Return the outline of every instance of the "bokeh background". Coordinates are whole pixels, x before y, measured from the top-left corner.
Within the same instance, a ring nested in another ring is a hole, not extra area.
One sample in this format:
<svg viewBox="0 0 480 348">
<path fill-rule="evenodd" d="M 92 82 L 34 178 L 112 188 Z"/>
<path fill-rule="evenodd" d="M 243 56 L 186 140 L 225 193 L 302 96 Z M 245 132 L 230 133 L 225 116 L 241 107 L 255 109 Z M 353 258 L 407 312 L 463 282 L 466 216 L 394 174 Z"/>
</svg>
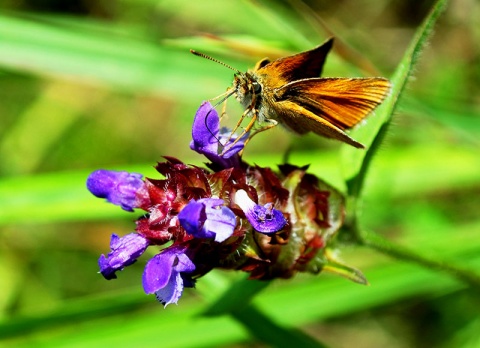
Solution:
<svg viewBox="0 0 480 348">
<path fill-rule="evenodd" d="M 274 58 L 314 47 L 333 34 L 338 42 L 325 67 L 324 76 L 390 76 L 433 2 L 408 0 L 283 1 L 90 0 L 3 0 L 0 9 L 0 346 L 122 346 L 203 347 L 262 346 L 236 321 L 227 317 L 207 319 L 198 315 L 241 275 L 216 271 L 201 279 L 196 290 L 187 290 L 177 306 L 161 307 L 152 296 L 144 295 L 140 283 L 145 258 L 118 275 L 120 279 L 106 282 L 98 273 L 97 256 L 107 252 L 111 232 L 125 234 L 131 231 L 138 213 L 129 214 L 90 196 L 84 186 L 88 173 L 98 168 L 135 170 L 155 178 L 152 166 L 166 154 L 199 165 L 204 160 L 189 149 L 191 121 L 201 101 L 220 95 L 232 82 L 233 71 L 190 54 L 190 47 L 213 56 L 243 71 L 265 56 Z M 415 251 L 478 271 L 480 263 L 480 83 L 480 3 L 475 0 L 450 0 L 405 92 L 385 143 L 371 168 L 364 195 L 361 224 Z M 365 287 L 328 275 L 301 275 L 292 280 L 274 282 L 256 298 L 256 304 L 278 323 L 304 331 L 333 347 L 480 347 L 479 292 L 443 273 L 391 259 L 372 250 L 350 246 L 342 250 L 345 261 L 362 269 L 372 285 Z M 311 170 L 343 190 L 338 144 L 315 136 L 295 137 L 278 127 L 254 138 L 244 153 L 245 161 L 273 167 L 289 152 L 289 161 L 298 165 L 311 164 Z M 233 97 L 228 103 L 230 116 L 242 112 Z"/>
</svg>

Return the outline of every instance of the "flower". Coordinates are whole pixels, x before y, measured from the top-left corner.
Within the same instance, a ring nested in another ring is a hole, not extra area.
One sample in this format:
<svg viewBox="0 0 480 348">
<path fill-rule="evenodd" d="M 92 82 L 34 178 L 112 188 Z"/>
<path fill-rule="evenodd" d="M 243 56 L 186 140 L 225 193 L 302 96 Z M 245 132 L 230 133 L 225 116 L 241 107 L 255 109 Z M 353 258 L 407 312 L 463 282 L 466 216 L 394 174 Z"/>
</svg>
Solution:
<svg viewBox="0 0 480 348">
<path fill-rule="evenodd" d="M 100 170 L 89 175 L 87 186 L 93 194 L 127 210 L 142 209 L 145 213 L 137 219 L 135 232 L 121 238 L 114 234 L 111 241 L 111 251 L 107 256 L 101 255 L 99 261 L 100 271 L 106 279 L 116 278 L 115 272 L 133 263 L 150 246 L 161 246 L 162 250 L 147 262 L 143 275 L 143 286 L 146 294 L 155 294 L 158 300 L 165 305 L 178 302 L 185 287 L 193 287 L 197 279 L 215 268 L 246 271 L 251 279 L 290 278 L 298 272 L 318 273 L 322 271 L 332 271 L 361 283 L 367 282 L 361 272 L 340 263 L 331 251 L 332 239 L 343 223 L 344 213 L 344 200 L 342 195 L 332 187 L 307 172 L 308 166 L 281 165 L 278 170 L 247 165 L 239 155 L 246 137 L 233 144 L 236 138 L 227 131 L 220 131 L 218 115 L 209 103 L 204 102 L 197 111 L 193 127 L 191 148 L 210 159 L 206 169 L 184 163 L 174 157 L 167 157 L 154 168 L 164 177 L 160 179 L 147 178 L 143 180 L 141 174 Z"/>
<path fill-rule="evenodd" d="M 190 234 L 197 238 L 214 238 L 214 242 L 222 242 L 232 235 L 236 225 L 236 218 L 234 213 L 228 207 L 224 206 L 224 201 L 221 199 L 205 198 L 197 201 L 191 200 L 183 209 L 179 214 L 178 217 L 183 228 Z"/>
<path fill-rule="evenodd" d="M 268 203 L 263 206 L 256 204 L 247 194 L 245 190 L 238 190 L 235 195 L 235 203 L 239 205 L 245 214 L 247 219 L 256 231 L 267 234 L 278 232 L 288 223 L 280 210 L 273 209 L 273 203 Z"/>
<path fill-rule="evenodd" d="M 187 275 L 195 270 L 195 265 L 185 253 L 185 248 L 176 246 L 165 249 L 150 260 L 146 265 L 142 279 L 144 290 L 147 294 L 155 293 L 158 300 L 165 305 L 176 303 L 182 294 L 184 286 L 190 287 L 194 287 L 194 281 Z"/>
<path fill-rule="evenodd" d="M 87 180 L 87 188 L 91 193 L 100 198 L 106 198 L 110 203 L 121 206 L 125 211 L 133 211 L 133 209 L 139 207 L 142 203 L 141 193 L 144 191 L 144 183 L 142 179 L 143 175 L 136 173 L 131 173 L 124 171 L 112 171 L 100 169 L 90 174 Z"/>
<path fill-rule="evenodd" d="M 244 143 L 248 137 L 248 133 L 234 144 L 233 143 L 237 140 L 237 136 L 232 134 L 227 128 L 219 129 L 219 117 L 217 112 L 209 102 L 203 102 L 196 113 L 192 129 L 192 141 L 190 145 L 191 149 L 206 156 L 209 160 L 223 168 L 239 167 L 241 160 L 238 154 L 244 147 Z M 228 149 L 223 153 L 224 149 Z"/>
<path fill-rule="evenodd" d="M 119 270 L 123 270 L 123 268 L 134 263 L 138 257 L 144 253 L 149 244 L 148 240 L 139 234 L 132 233 L 120 238 L 117 234 L 112 234 L 110 245 L 111 251 L 106 258 L 103 254 L 100 257 L 98 262 L 101 274 L 108 280 L 116 278 L 115 272 Z"/>
</svg>

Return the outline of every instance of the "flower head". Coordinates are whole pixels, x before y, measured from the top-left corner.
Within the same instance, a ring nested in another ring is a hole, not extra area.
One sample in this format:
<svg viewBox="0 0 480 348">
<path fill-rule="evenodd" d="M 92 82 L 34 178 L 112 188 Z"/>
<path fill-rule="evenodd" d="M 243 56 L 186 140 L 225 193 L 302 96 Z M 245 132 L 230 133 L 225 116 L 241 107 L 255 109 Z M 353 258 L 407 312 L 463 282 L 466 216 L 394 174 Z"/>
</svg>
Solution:
<svg viewBox="0 0 480 348">
<path fill-rule="evenodd" d="M 143 278 L 143 286 L 146 294 L 154 294 L 162 304 L 177 303 L 185 287 L 193 287 L 196 280 L 215 268 L 242 270 L 249 273 L 252 279 L 288 278 L 299 272 L 319 273 L 323 269 L 335 269 L 339 264 L 328 250 L 332 238 L 343 222 L 344 203 L 342 195 L 330 186 L 314 176 L 306 173 L 307 167 L 300 168 L 292 165 L 281 165 L 278 171 L 257 166 L 250 166 L 241 160 L 239 153 L 244 145 L 244 138 L 233 144 L 235 137 L 230 137 L 230 133 L 220 131 L 218 115 L 209 103 L 203 103 L 197 112 L 193 127 L 191 148 L 203 154 L 212 161 L 205 169 L 186 164 L 172 157 L 166 157 L 165 161 L 157 164 L 156 168 L 163 179 L 142 178 L 140 174 L 100 170 L 91 174 L 86 184 L 92 193 L 128 210 L 139 208 L 146 212 L 136 221 L 136 232 L 121 238 L 112 234 L 111 251 L 107 256 L 102 255 L 99 260 L 100 271 L 106 279 L 116 278 L 115 272 L 133 263 L 150 246 L 162 246 L 162 250 L 146 263 Z M 348 276 L 348 267 L 341 265 L 340 273 Z M 351 278 L 362 281 L 355 269 Z"/>
</svg>

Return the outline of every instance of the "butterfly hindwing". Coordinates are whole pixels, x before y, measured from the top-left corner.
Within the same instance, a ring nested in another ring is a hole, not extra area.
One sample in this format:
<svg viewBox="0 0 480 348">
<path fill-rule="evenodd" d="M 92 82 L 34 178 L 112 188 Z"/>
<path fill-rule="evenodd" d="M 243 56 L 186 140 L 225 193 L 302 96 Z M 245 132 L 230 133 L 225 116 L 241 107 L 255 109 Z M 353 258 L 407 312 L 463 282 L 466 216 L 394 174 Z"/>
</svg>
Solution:
<svg viewBox="0 0 480 348">
<path fill-rule="evenodd" d="M 364 146 L 350 137 L 340 128 L 330 122 L 326 118 L 319 117 L 310 111 L 302 107 L 298 104 L 290 100 L 278 101 L 274 107 L 276 118 L 285 127 L 298 134 L 304 134 L 310 132 L 310 131 L 328 138 L 333 138 L 344 142 L 358 148 L 363 148 Z"/>
<path fill-rule="evenodd" d="M 376 106 L 380 104 L 388 93 L 390 86 L 389 81 L 383 78 L 318 78 L 295 81 L 276 89 L 276 101 L 288 100 L 311 112 L 317 118 L 322 118 L 341 129 L 347 129 L 352 127 L 358 123 L 368 115 Z"/>
</svg>

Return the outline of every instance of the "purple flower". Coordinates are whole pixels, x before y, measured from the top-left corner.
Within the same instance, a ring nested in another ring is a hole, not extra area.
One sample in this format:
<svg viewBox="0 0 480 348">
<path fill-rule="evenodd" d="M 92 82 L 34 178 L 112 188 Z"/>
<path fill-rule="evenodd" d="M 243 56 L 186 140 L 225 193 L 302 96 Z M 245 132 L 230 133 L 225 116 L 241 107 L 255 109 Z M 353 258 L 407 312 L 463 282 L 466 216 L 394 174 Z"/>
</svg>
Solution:
<svg viewBox="0 0 480 348">
<path fill-rule="evenodd" d="M 195 271 L 195 265 L 185 253 L 186 247 L 172 246 L 164 250 L 155 256 L 146 264 L 143 276 L 143 283 L 144 291 L 148 294 L 155 293 L 158 300 L 166 306 L 171 303 L 176 303 L 181 296 L 184 287 L 194 287 L 194 281 L 186 274 Z"/>
<path fill-rule="evenodd" d="M 280 231 L 286 224 L 286 220 L 281 211 L 274 209 L 272 203 L 268 203 L 263 206 L 256 204 L 247 194 L 245 190 L 240 190 L 235 193 L 235 202 L 242 210 L 245 214 L 247 219 L 255 230 L 264 234 L 268 234 Z"/>
<path fill-rule="evenodd" d="M 197 201 L 192 200 L 186 205 L 178 215 L 180 223 L 187 233 L 192 235 L 196 238 L 214 238 L 215 242 L 222 242 L 232 235 L 236 225 L 236 218 L 234 213 L 227 207 L 223 205 L 224 201 L 222 199 L 204 198 Z"/>
<path fill-rule="evenodd" d="M 209 102 L 203 102 L 196 113 L 192 129 L 192 141 L 190 145 L 191 149 L 206 156 L 212 162 L 219 165 L 224 168 L 238 167 L 240 164 L 240 158 L 238 154 L 243 148 L 245 142 L 248 137 L 248 133 L 243 136 L 235 145 L 229 147 L 237 138 L 236 134 L 231 136 L 230 131 L 226 128 L 219 129 L 219 115 Z M 226 152 L 222 154 L 223 148 L 227 148 Z"/>
<path fill-rule="evenodd" d="M 142 201 L 137 193 L 145 191 L 145 185 L 141 174 L 135 173 L 131 173 L 124 171 L 111 171 L 101 169 L 90 174 L 87 180 L 87 188 L 92 194 L 100 198 L 106 198 L 110 203 L 121 206 L 121 208 L 127 211 L 133 211 L 133 208 L 139 207 Z"/>
<path fill-rule="evenodd" d="M 99 259 L 98 263 L 102 274 L 106 279 L 115 279 L 116 277 L 115 271 L 122 270 L 125 266 L 133 264 L 139 256 L 143 254 L 149 244 L 148 240 L 136 233 L 132 233 L 120 238 L 117 234 L 112 234 L 110 245 L 111 251 L 106 257 L 102 254 Z"/>
</svg>

